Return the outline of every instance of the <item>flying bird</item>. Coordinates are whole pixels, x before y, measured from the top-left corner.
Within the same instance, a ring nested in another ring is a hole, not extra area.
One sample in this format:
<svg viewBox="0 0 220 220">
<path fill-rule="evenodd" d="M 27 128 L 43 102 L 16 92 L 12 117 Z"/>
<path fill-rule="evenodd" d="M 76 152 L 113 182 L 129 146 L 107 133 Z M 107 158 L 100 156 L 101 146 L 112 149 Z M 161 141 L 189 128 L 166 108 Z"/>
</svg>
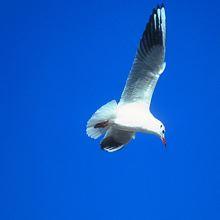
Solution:
<svg viewBox="0 0 220 220">
<path fill-rule="evenodd" d="M 96 139 L 102 135 L 106 134 L 100 144 L 101 148 L 109 152 L 113 152 L 120 149 L 131 140 L 135 138 L 136 132 L 140 132 L 153 134 L 159 137 L 166 147 L 165 132 L 165 127 L 161 121 L 154 117 L 150 110 L 150 106 L 152 95 L 158 80 L 165 68 L 166 33 L 166 23 L 165 8 L 163 4 L 154 8 L 139 43 L 135 58 L 120 99 L 119 103 L 113 100 L 104 105 L 94 113 L 87 123 L 87 135 L 92 138 Z"/>
</svg>

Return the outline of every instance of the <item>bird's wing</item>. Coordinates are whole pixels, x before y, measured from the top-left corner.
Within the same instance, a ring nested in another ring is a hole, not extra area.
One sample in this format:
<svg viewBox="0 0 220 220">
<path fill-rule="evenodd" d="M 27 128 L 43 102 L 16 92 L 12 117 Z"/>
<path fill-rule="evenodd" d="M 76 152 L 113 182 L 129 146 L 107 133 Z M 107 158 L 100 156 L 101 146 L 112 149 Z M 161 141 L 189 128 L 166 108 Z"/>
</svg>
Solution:
<svg viewBox="0 0 220 220">
<path fill-rule="evenodd" d="M 109 152 L 113 152 L 118 150 L 120 149 L 131 140 L 135 136 L 135 132 L 132 132 L 121 130 L 112 127 L 107 131 L 105 136 L 101 142 L 101 148 Z"/>
<path fill-rule="evenodd" d="M 162 5 L 154 9 L 153 10 L 139 44 L 135 58 L 130 72 L 123 92 L 121 97 L 120 104 L 135 102 L 142 102 L 146 103 L 149 109 L 152 95 L 158 79 L 160 75 L 163 71 L 165 67 L 165 61 L 164 63 L 165 55 L 166 27 L 165 9 L 163 5 Z"/>
</svg>

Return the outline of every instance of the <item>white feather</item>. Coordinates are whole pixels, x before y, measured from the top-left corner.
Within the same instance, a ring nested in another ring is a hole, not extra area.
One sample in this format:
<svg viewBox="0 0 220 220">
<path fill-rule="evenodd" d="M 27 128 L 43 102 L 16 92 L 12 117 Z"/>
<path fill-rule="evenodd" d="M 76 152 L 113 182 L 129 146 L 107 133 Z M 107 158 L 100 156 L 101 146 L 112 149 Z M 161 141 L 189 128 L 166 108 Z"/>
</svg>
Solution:
<svg viewBox="0 0 220 220">
<path fill-rule="evenodd" d="M 115 115 L 116 115 L 117 103 L 115 100 L 113 100 L 104 105 L 96 111 L 88 121 L 87 123 L 87 127 L 86 132 L 87 130 L 87 135 L 92 138 L 96 139 L 100 136 L 106 132 L 107 128 L 94 128 L 95 125 L 102 122 L 114 119 Z"/>
</svg>

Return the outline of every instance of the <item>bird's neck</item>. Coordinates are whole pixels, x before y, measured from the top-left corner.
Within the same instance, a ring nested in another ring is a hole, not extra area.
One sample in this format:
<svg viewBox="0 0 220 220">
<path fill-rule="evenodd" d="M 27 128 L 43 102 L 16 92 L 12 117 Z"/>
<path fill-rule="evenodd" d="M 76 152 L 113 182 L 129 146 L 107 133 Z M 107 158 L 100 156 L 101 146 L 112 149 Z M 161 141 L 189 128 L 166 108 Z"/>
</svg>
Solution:
<svg viewBox="0 0 220 220">
<path fill-rule="evenodd" d="M 160 125 L 160 121 L 154 117 L 151 113 L 150 111 L 146 116 L 145 122 L 143 126 L 143 132 L 149 133 L 156 134 L 158 133 L 158 129 Z"/>
</svg>

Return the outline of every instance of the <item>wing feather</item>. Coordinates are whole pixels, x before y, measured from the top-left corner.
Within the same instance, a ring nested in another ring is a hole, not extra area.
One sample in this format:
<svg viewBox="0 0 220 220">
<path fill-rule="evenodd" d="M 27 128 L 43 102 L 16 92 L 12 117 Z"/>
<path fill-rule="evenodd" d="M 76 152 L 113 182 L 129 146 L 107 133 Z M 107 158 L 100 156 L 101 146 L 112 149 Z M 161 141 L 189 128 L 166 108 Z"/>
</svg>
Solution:
<svg viewBox="0 0 220 220">
<path fill-rule="evenodd" d="M 154 9 L 147 24 L 144 32 L 140 41 L 134 61 L 130 72 L 123 92 L 121 97 L 120 104 L 135 102 L 144 102 L 149 108 L 153 92 L 157 82 L 160 75 L 163 71 L 165 67 L 165 61 L 164 63 L 165 55 L 166 27 L 166 21 L 164 5 L 161 5 Z"/>
</svg>

